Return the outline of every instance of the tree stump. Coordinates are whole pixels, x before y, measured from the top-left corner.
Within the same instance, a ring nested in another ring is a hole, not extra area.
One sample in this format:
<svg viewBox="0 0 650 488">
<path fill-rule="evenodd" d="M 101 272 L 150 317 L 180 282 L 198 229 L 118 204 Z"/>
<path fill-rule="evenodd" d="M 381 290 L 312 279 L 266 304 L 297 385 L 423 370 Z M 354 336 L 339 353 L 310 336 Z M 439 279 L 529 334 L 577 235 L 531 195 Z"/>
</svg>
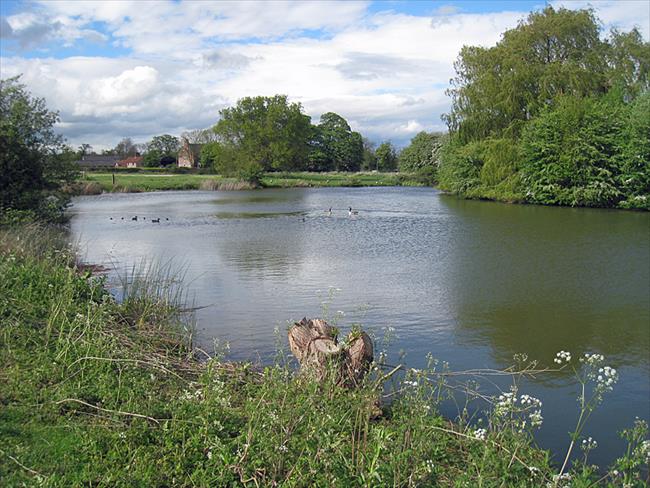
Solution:
<svg viewBox="0 0 650 488">
<path fill-rule="evenodd" d="M 373 359 L 373 348 L 371 338 L 364 331 L 354 331 L 350 333 L 345 343 L 339 344 L 337 336 L 338 330 L 321 319 L 310 320 L 303 318 L 300 322 L 296 322 L 288 331 L 289 347 L 301 365 L 301 370 L 320 381 L 326 378 L 328 374 L 334 374 L 336 383 L 348 386 L 355 386 L 359 384 L 367 372 L 370 364 Z"/>
</svg>

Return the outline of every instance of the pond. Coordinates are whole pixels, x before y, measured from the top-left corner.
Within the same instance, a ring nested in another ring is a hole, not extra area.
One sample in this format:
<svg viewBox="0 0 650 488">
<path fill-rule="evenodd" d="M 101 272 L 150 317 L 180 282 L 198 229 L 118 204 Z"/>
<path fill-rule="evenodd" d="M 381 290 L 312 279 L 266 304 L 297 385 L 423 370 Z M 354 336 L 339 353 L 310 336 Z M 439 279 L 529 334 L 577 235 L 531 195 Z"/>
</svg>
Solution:
<svg viewBox="0 0 650 488">
<path fill-rule="evenodd" d="M 389 362 L 401 361 L 414 368 L 424 367 L 428 352 L 454 370 L 508 367 L 516 353 L 525 353 L 545 366 L 552 366 L 556 351 L 567 350 L 576 358 L 586 353 L 601 353 L 620 374 L 619 382 L 590 420 L 584 434 L 598 440 L 599 447 L 590 455 L 593 462 L 607 464 L 624 449 L 617 432 L 631 425 L 636 417 L 650 418 L 650 215 L 646 213 L 515 205 L 457 199 L 430 188 L 327 188 L 220 192 L 171 192 L 101 195 L 74 199 L 71 228 L 86 261 L 113 267 L 112 277 L 144 259 L 172 263 L 184 273 L 184 283 L 198 309 L 196 339 L 199 346 L 211 350 L 214 340 L 230 343 L 229 359 L 272 362 L 276 349 L 277 326 L 285 343 L 287 321 L 326 315 L 344 329 L 357 322 L 380 339 L 391 326 L 395 334 L 388 347 Z M 537 436 L 540 445 L 561 457 L 577 417 L 577 386 L 570 373 L 564 371 L 525 381 L 520 391 L 541 398 L 545 423 Z M 349 206 L 359 214 L 349 215 Z"/>
</svg>

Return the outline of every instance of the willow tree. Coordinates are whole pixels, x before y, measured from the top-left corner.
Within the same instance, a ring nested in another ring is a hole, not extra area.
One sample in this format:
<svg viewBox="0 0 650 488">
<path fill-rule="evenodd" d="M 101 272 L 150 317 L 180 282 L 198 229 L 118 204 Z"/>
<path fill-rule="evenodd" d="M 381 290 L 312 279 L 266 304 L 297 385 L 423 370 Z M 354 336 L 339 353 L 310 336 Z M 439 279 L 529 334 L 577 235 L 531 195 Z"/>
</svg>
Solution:
<svg viewBox="0 0 650 488">
<path fill-rule="evenodd" d="M 622 147 L 634 147 L 644 143 L 643 138 L 629 139 L 619 127 L 628 112 L 628 105 L 649 90 L 650 46 L 635 29 L 625 34 L 613 30 L 608 38 L 601 37 L 600 25 L 592 10 L 546 9 L 532 13 L 515 28 L 504 32 L 500 41 L 493 47 L 464 46 L 455 63 L 456 75 L 448 92 L 451 97 L 451 111 L 443 116 L 450 131 L 450 142 L 444 151 L 438 173 L 440 185 L 444 188 L 467 196 L 577 205 L 613 206 L 638 196 L 638 189 L 629 189 L 630 172 L 639 165 L 635 161 L 622 163 L 628 158 Z M 580 158 L 577 154 L 558 150 L 557 138 L 550 129 L 558 117 L 582 125 L 559 131 L 574 139 L 579 133 L 581 140 L 565 147 L 596 148 L 591 158 Z M 536 175 L 547 177 L 551 168 L 579 168 L 580 178 L 543 186 L 554 189 L 549 193 L 534 190 Z M 603 133 L 617 142 L 605 145 L 610 149 L 603 151 Z M 644 187 L 645 177 L 635 178 L 636 187 Z M 560 165 L 548 158 L 551 153 L 562 160 Z M 526 148 L 521 145 L 522 134 L 526 134 Z M 606 96 L 607 104 L 596 102 Z M 523 160 L 527 169 L 522 179 Z M 541 116 L 544 122 L 534 123 Z"/>
<path fill-rule="evenodd" d="M 600 29 L 592 10 L 571 10 L 548 7 L 541 11 L 532 13 L 514 29 L 506 31 L 496 46 L 489 48 L 470 46 L 463 47 L 455 64 L 456 77 L 452 79 L 452 87 L 447 92 L 452 98 L 451 112 L 443 117 L 450 129 L 464 142 L 483 139 L 487 137 L 518 136 L 523 125 L 560 94 L 582 96 L 604 92 L 606 88 L 606 58 L 607 44 L 599 38 Z"/>
</svg>

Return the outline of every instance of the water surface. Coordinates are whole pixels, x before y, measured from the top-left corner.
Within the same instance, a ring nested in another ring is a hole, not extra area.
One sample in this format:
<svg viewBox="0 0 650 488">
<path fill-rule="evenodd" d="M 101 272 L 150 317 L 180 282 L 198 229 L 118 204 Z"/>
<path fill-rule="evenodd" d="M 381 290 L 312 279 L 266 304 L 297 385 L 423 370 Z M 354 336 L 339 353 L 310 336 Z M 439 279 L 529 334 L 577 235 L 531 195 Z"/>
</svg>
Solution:
<svg viewBox="0 0 650 488">
<path fill-rule="evenodd" d="M 452 370 L 507 367 L 517 352 L 550 366 L 557 350 L 569 350 L 576 357 L 586 352 L 601 352 L 620 373 L 622 379 L 590 421 L 586 433 L 600 442 L 592 461 L 608 462 L 624 448 L 616 432 L 631 425 L 636 416 L 649 419 L 650 403 L 650 214 L 633 212 L 509 205 L 456 199 L 429 188 L 336 188 L 219 192 L 176 192 L 102 195 L 75 199 L 71 231 L 80 241 L 87 261 L 124 269 L 144 259 L 171 260 L 184 269 L 187 287 L 201 309 L 197 313 L 197 341 L 210 350 L 214 338 L 231 343 L 231 358 L 270 361 L 275 353 L 275 326 L 285 332 L 287 321 L 322 315 L 324 302 L 330 317 L 338 316 L 343 328 L 357 321 L 380 338 L 387 327 L 394 327 L 396 335 L 390 346 L 391 361 L 397 362 L 401 353 L 410 367 L 424 367 L 426 352 L 450 364 Z M 538 437 L 541 445 L 560 455 L 576 417 L 576 387 L 568 373 L 528 381 L 521 390 L 542 398 L 546 421 Z M 360 214 L 350 217 L 347 207 L 353 207 Z"/>
</svg>

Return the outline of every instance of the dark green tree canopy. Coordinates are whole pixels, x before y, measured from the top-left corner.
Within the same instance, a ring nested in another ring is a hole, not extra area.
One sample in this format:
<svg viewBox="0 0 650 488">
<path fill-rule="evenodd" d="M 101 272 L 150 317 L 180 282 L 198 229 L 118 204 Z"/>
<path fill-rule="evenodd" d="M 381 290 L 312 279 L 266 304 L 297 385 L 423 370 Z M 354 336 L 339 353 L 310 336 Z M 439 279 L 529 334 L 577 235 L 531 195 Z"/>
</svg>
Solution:
<svg viewBox="0 0 650 488">
<path fill-rule="evenodd" d="M 143 158 L 144 164 L 147 166 L 153 167 L 161 165 L 168 165 L 174 163 L 177 157 L 180 143 L 178 138 L 168 134 L 158 136 L 154 136 L 151 141 L 146 144 L 146 149 Z"/>
<path fill-rule="evenodd" d="M 239 100 L 236 106 L 224 109 L 220 112 L 221 118 L 213 129 L 220 143 L 229 148 L 226 152 L 238 160 L 257 165 L 265 171 L 299 169 L 306 160 L 309 148 L 308 144 L 311 134 L 310 116 L 302 114 L 300 103 L 289 103 L 286 95 L 277 95 L 272 97 L 247 97 Z"/>
<path fill-rule="evenodd" d="M 317 142 L 315 150 L 319 157 L 322 158 L 322 170 L 347 171 L 355 171 L 359 170 L 363 157 L 363 144 L 361 135 L 359 133 L 352 131 L 348 123 L 344 118 L 337 114 L 332 112 L 327 112 L 321 116 L 319 125 L 316 128 L 316 136 Z"/>
<path fill-rule="evenodd" d="M 0 209 L 11 209 L 31 211 L 44 218 L 53 218 L 59 216 L 68 199 L 57 191 L 63 183 L 70 181 L 75 177 L 74 167 L 70 164 L 73 154 L 65 145 L 62 137 L 54 132 L 54 125 L 59 120 L 57 112 L 49 110 L 44 99 L 32 96 L 20 82 L 18 77 L 0 80 Z"/>
<path fill-rule="evenodd" d="M 377 159 L 378 169 L 381 171 L 393 171 L 397 169 L 397 153 L 394 147 L 390 142 L 386 141 L 381 144 L 377 149 L 375 153 Z"/>
</svg>

